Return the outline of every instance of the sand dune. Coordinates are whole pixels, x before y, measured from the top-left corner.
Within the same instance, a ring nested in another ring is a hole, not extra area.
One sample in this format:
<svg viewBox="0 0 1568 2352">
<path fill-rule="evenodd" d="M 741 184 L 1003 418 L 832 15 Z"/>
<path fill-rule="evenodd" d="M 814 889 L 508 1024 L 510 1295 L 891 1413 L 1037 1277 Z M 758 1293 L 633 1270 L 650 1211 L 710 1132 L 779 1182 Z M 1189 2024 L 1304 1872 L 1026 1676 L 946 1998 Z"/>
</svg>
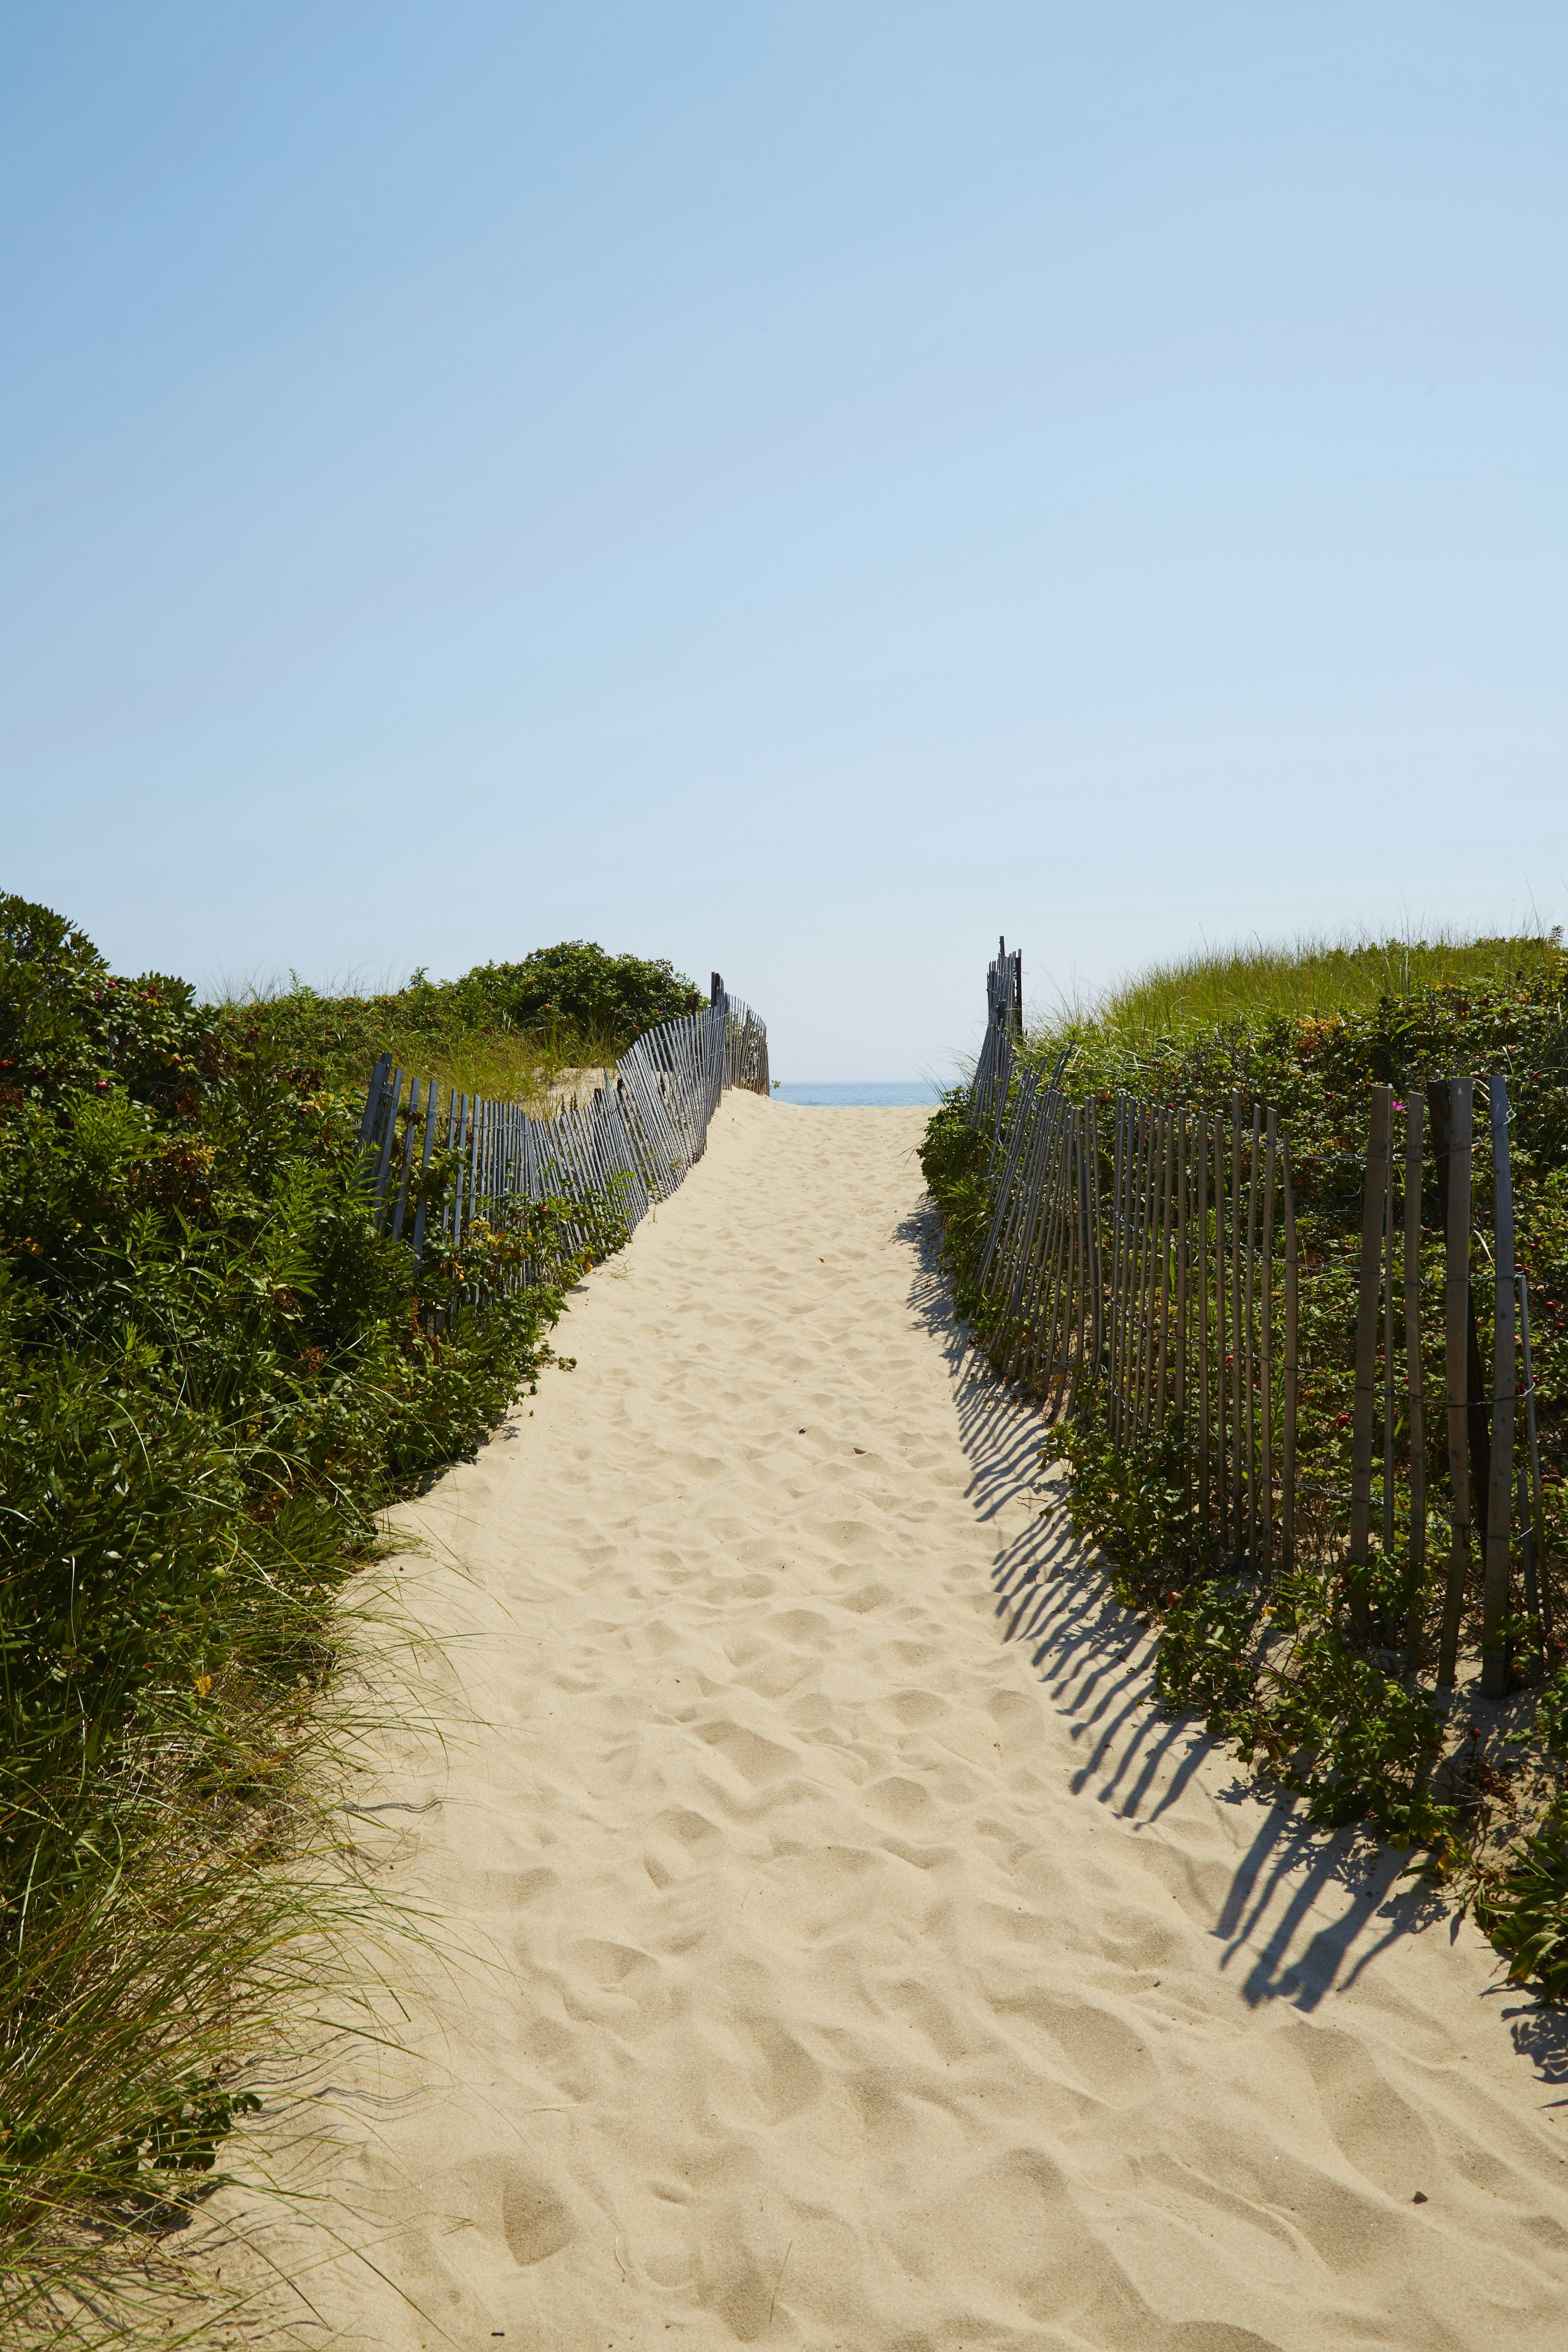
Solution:
<svg viewBox="0 0 1568 2352">
<path fill-rule="evenodd" d="M 395 1883 L 442 1907 L 480 1961 L 405 1987 L 395 2049 L 354 2056 L 327 2210 L 275 2249 L 348 2343 L 383 2347 L 506 2344 L 555 2352 L 760 2342 L 892 2352 L 994 2346 L 1193 2352 L 1568 2345 L 1568 2042 L 1500 1979 L 1483 1938 L 1394 1885 L 1397 1861 L 1315 1836 L 1241 1790 L 1226 1759 L 1150 1709 L 1141 1639 L 1067 1538 L 1030 1417 L 959 1373 L 913 1152 L 922 1112 L 800 1110 L 731 1095 L 689 1184 L 579 1296 L 563 1336 L 579 1369 L 550 1375 L 507 1436 L 406 1514 L 448 1564 L 418 1571 L 425 1612 L 460 1641 L 449 1659 L 468 1730 L 400 1743 L 366 1804 L 402 1807 Z"/>
</svg>

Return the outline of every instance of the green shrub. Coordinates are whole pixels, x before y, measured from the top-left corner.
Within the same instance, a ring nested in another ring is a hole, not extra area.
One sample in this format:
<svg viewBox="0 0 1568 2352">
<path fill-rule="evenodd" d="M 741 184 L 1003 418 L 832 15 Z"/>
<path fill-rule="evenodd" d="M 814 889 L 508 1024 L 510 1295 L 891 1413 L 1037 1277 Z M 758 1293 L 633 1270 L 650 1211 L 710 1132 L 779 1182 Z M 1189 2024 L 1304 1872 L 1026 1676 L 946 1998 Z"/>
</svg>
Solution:
<svg viewBox="0 0 1568 2352">
<path fill-rule="evenodd" d="M 1231 1092 L 1277 1106 L 1289 1146 L 1302 1268 L 1298 1446 L 1300 1565 L 1264 1586 L 1236 1575 L 1194 1522 L 1187 1436 L 1177 1420 L 1121 1447 L 1110 1444 L 1098 1391 L 1080 1390 L 1076 1415 L 1055 1431 L 1052 1452 L 1067 1457 L 1074 1527 L 1104 1550 L 1115 1591 L 1159 1622 L 1155 1682 L 1165 1705 L 1201 1711 L 1212 1734 L 1234 1739 L 1243 1760 L 1304 1797 L 1312 1818 L 1330 1825 L 1364 1819 L 1396 1844 L 1428 1847 L 1439 1869 L 1466 1866 L 1466 1819 L 1434 1790 L 1443 1720 L 1413 1669 L 1433 1659 L 1444 1578 L 1445 1466 L 1428 1429 L 1429 1531 L 1425 1570 L 1416 1577 L 1403 1528 L 1386 1557 L 1374 1533 L 1365 1580 L 1373 1637 L 1363 1646 L 1348 1639 L 1337 1525 L 1350 1481 L 1356 1260 L 1369 1086 L 1405 1088 L 1455 1071 L 1501 1072 L 1508 1077 L 1519 1262 L 1529 1274 L 1544 1505 L 1541 1563 L 1562 1625 L 1568 1609 L 1568 957 L 1555 938 L 1211 956 L 1132 982 L 1090 1013 L 1067 1015 L 1030 1039 L 1026 1057 L 1038 1064 L 1073 1047 L 1064 1084 L 1076 1099 L 1098 1101 L 1103 1146 L 1117 1090 L 1227 1116 Z M 967 1284 L 989 1218 L 984 1151 L 953 1095 L 932 1118 L 925 1158 L 931 1191 L 944 1216 L 957 1304 L 1000 1361 L 1006 1334 Z M 1531 1864 L 1528 1937 L 1518 1902 L 1489 1914 L 1502 1948 L 1543 1956 L 1568 1932 L 1568 1896 L 1542 1857 L 1563 1846 L 1560 1823 Z M 1557 1635 L 1526 1746 L 1550 1776 L 1568 1772 L 1568 1667 Z M 1480 1119 L 1471 1215 L 1482 1260 L 1489 1244 L 1492 1192 Z M 1464 1637 L 1474 1639 L 1480 1591 L 1474 1580 L 1465 1592 Z M 1531 1668 L 1532 1630 L 1514 1625 L 1515 1664 Z M 1442 1395 L 1441 1348 L 1427 1371 L 1429 1394 Z M 1407 1458 L 1407 1429 L 1395 1433 L 1396 1464 Z M 1429 1234 L 1438 1220 L 1435 1194 L 1424 1212 Z M 1485 1331 L 1481 1379 L 1491 1381 Z"/>
<path fill-rule="evenodd" d="M 1560 1792 L 1532 1832 L 1526 1838 L 1503 1887 L 1478 1901 L 1478 1914 L 1493 1940 L 1510 1958 L 1509 1981 L 1521 1983 L 1534 1982 L 1546 2000 L 1568 2001 L 1568 1792 Z"/>
<path fill-rule="evenodd" d="M 480 966 L 454 986 L 454 1003 L 473 1008 L 475 1018 L 524 1030 L 557 1019 L 584 1036 L 612 1040 L 618 1053 L 647 1029 L 695 1011 L 706 1001 L 691 982 L 674 971 L 668 961 L 642 959 L 628 953 L 611 956 L 594 942 L 572 941 L 531 952 L 520 962 Z"/>
<path fill-rule="evenodd" d="M 600 1066 L 615 1058 L 648 1028 L 697 1009 L 705 1001 L 698 989 L 666 961 L 609 954 L 595 943 L 576 941 L 534 951 L 518 961 L 479 966 L 454 982 L 433 982 L 417 971 L 404 988 L 373 994 L 327 996 L 297 982 L 282 993 L 242 996 L 209 1011 L 216 1034 L 239 1049 L 312 1068 L 327 1082 L 362 1088 L 377 1056 L 386 1051 L 405 1068 L 465 1091 L 521 1098 L 563 1066 Z"/>
<path fill-rule="evenodd" d="M 203 2170 L 249 2096 L 228 2071 L 245 2053 L 247 1969 L 276 1982 L 279 1941 L 297 1929 L 310 1874 L 276 1871 L 289 1849 L 292 1788 L 309 1822 L 315 1801 L 291 1773 L 341 1646 L 335 1598 L 374 1544 L 376 1512 L 477 1448 L 540 1366 L 568 1280 L 625 1236 L 615 1202 L 570 1212 L 588 1241 L 568 1242 L 566 1203 L 518 1203 L 466 1231 L 460 1259 L 443 1257 L 437 1223 L 455 1168 L 437 1153 L 425 1262 L 376 1231 L 356 1133 L 366 1068 L 349 1085 L 288 1031 L 237 1013 L 208 1022 L 182 982 L 117 979 L 81 934 L 47 909 L 0 899 L 0 2278 L 48 2273 L 48 2253 L 142 2183 Z M 633 1006 L 661 968 L 639 966 L 617 1003 Z"/>
</svg>

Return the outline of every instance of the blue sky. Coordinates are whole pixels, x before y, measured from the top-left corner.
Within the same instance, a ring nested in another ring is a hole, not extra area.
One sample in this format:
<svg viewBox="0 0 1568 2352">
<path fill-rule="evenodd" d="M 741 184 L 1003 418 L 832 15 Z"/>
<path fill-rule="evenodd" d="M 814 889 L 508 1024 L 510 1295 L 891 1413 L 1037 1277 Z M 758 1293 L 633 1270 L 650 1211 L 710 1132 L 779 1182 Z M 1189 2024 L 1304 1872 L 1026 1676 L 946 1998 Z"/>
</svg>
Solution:
<svg viewBox="0 0 1568 2352">
<path fill-rule="evenodd" d="M 1316 0 L 1184 5 L 71 5 L 0 16 L 0 740 L 5 886 L 71 912 L 122 969 L 379 982 L 582 935 L 724 974 L 764 1013 L 786 1077 L 897 1077 L 940 1070 L 972 1039 L 997 933 L 1022 946 L 1030 993 L 1085 988 L 1206 937 L 1549 920 L 1567 915 L 1566 15 L 1560 6 Z"/>
</svg>

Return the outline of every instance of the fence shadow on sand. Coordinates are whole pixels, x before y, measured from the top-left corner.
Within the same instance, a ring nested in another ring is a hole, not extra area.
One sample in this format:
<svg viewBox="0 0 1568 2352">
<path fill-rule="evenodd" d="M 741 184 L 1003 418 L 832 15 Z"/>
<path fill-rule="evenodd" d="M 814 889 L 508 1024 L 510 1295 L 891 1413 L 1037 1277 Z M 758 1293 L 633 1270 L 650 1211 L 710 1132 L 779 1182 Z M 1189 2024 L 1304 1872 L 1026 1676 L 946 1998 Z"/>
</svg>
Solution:
<svg viewBox="0 0 1568 2352">
<path fill-rule="evenodd" d="M 896 1235 L 917 1253 L 909 1304 L 919 1323 L 939 1342 L 953 1388 L 961 1443 L 970 1467 L 969 1496 L 979 1519 L 997 1527 L 992 1573 L 1002 1639 L 1022 1644 L 1082 1756 L 1070 1785 L 1076 1796 L 1101 1805 L 1135 1836 L 1162 1836 L 1162 1824 L 1191 1789 L 1213 1809 L 1213 1854 L 1226 1854 L 1224 1894 L 1205 1906 L 1199 1890 L 1216 1885 L 1213 1868 L 1185 1871 L 1188 1909 L 1210 1909 L 1222 1971 L 1241 1970 L 1248 2003 L 1283 2000 L 1306 2012 L 1350 1989 L 1376 1955 L 1407 1934 L 1458 1931 L 1452 1904 L 1401 1877 L 1406 1860 L 1354 1828 L 1328 1832 L 1308 1822 L 1299 1801 L 1250 1789 L 1196 1717 L 1165 1713 L 1156 1699 L 1150 1631 L 1115 1599 L 1102 1559 L 1074 1538 L 1051 1460 L 1047 1422 L 994 1378 L 970 1347 L 941 1263 L 941 1221 L 929 1204 L 902 1222 Z M 1500 1986 L 1514 2042 L 1549 2084 L 1568 2085 L 1568 2021 Z M 1187 1838 L 1174 1851 L 1192 1857 Z"/>
</svg>

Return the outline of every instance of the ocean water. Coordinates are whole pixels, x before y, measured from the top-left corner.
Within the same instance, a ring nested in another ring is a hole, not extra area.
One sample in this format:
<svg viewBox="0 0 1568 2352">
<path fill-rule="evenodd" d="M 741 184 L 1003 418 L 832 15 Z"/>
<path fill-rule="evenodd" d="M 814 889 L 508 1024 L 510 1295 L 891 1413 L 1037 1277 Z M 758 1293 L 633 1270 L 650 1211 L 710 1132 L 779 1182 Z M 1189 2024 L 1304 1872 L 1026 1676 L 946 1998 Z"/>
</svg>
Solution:
<svg viewBox="0 0 1568 2352">
<path fill-rule="evenodd" d="M 809 1107 L 900 1107 L 934 1105 L 939 1098 L 939 1088 L 925 1081 L 810 1082 L 783 1083 L 776 1090 L 777 1098 L 787 1103 Z"/>
</svg>

